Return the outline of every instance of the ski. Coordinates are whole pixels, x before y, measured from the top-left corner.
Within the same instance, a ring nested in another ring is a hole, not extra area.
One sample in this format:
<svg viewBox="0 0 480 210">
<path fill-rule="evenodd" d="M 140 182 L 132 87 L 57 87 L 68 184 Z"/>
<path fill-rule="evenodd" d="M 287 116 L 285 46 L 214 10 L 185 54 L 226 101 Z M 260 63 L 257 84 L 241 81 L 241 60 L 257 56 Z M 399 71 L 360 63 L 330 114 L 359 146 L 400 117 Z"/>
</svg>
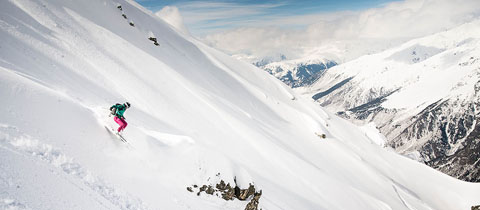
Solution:
<svg viewBox="0 0 480 210">
<path fill-rule="evenodd" d="M 116 133 L 116 136 L 118 136 L 120 140 L 128 144 L 127 140 L 120 134 L 118 133 Z"/>
<path fill-rule="evenodd" d="M 106 130 L 112 135 L 116 136 L 118 139 L 127 144 L 129 144 L 125 138 L 120 134 L 119 135 L 116 131 L 115 133 L 115 130 L 106 126 L 105 125 Z"/>
</svg>

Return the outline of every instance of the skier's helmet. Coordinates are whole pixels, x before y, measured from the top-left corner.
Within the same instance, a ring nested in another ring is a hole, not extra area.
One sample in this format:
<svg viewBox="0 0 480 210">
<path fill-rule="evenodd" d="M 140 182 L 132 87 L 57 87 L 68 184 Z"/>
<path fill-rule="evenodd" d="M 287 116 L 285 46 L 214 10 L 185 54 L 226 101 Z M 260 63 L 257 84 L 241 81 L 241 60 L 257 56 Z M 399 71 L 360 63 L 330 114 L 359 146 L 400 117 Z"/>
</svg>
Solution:
<svg viewBox="0 0 480 210">
<path fill-rule="evenodd" d="M 125 102 L 124 105 L 125 107 L 129 108 L 131 106 L 129 102 Z"/>
</svg>

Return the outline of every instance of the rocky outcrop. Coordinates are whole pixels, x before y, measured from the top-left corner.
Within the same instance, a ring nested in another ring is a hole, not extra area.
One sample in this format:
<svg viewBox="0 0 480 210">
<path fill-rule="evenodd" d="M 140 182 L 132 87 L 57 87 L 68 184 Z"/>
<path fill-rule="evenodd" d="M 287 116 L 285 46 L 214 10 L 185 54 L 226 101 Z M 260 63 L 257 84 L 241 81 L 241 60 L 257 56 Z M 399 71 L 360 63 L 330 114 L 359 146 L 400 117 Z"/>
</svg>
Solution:
<svg viewBox="0 0 480 210">
<path fill-rule="evenodd" d="M 262 193 L 261 189 L 258 193 L 256 191 L 254 194 L 252 199 L 247 205 L 245 209 L 246 210 L 258 210 L 258 208 L 259 200 L 262 194 Z"/>
<path fill-rule="evenodd" d="M 128 18 L 124 12 L 122 6 L 119 4 L 118 3 L 117 7 L 122 13 L 122 17 L 127 20 L 129 21 L 128 22 L 128 24 L 133 27 L 135 27 L 135 25 L 133 21 L 132 20 L 128 20 L 128 19 Z M 154 35 L 152 34 L 148 39 L 153 42 L 154 45 L 159 46 L 159 43 L 157 42 L 157 38 L 152 36 Z"/>
<path fill-rule="evenodd" d="M 403 148 L 412 142 L 426 142 L 422 144 L 419 144 L 417 149 L 423 157 L 426 164 L 454 177 L 467 181 L 474 182 L 480 182 L 480 151 L 480 118 L 475 111 L 480 109 L 479 103 L 464 103 L 457 101 L 446 100 L 448 101 L 439 101 L 429 106 L 420 113 L 407 121 L 409 126 L 405 128 L 400 127 L 401 131 L 399 135 L 395 136 L 389 144 L 394 148 Z"/>
<path fill-rule="evenodd" d="M 352 77 L 348 77 L 350 78 L 345 79 L 326 90 L 318 93 L 312 96 L 313 99 L 316 100 L 317 100 L 327 95 L 340 88 L 347 83 L 352 79 L 354 78 Z"/>
<path fill-rule="evenodd" d="M 260 198 L 262 194 L 261 190 L 257 192 L 253 184 L 249 184 L 249 187 L 245 189 L 241 189 L 238 185 L 233 186 L 229 183 L 225 183 L 223 179 L 218 183 L 214 185 L 216 186 L 210 185 L 204 185 L 200 187 L 196 184 L 186 188 L 190 192 L 195 193 L 199 196 L 204 193 L 209 195 L 213 195 L 228 201 L 236 199 L 243 201 L 246 201 L 250 199 L 250 201 L 246 206 L 245 210 L 257 210 Z"/>
<path fill-rule="evenodd" d="M 456 99 L 440 100 L 428 106 L 421 112 L 404 120 L 393 123 L 393 120 L 400 110 L 388 109 L 381 106 L 388 96 L 399 90 L 394 91 L 371 94 L 379 97 L 371 97 L 367 102 L 337 113 L 340 116 L 353 121 L 366 122 L 375 122 L 379 130 L 387 137 L 388 141 L 387 145 L 399 152 L 406 155 L 413 152 L 419 152 L 424 163 L 447 174 L 465 181 L 474 182 L 480 182 L 480 140 L 480 116 L 477 114 L 480 109 L 480 97 L 479 90 L 472 98 L 464 99 Z M 316 94 L 317 98 L 321 105 L 326 106 L 338 104 L 340 99 L 345 97 L 340 96 L 344 91 L 349 90 L 348 87 L 341 90 L 336 90 L 350 81 L 345 79 L 346 82 L 340 84 L 331 91 L 327 91 Z M 335 91 L 337 91 L 333 94 L 329 94 Z"/>
<path fill-rule="evenodd" d="M 155 44 L 153 45 L 159 46 L 159 42 L 158 44 L 157 39 L 158 38 L 152 37 L 147 38 Z"/>
</svg>

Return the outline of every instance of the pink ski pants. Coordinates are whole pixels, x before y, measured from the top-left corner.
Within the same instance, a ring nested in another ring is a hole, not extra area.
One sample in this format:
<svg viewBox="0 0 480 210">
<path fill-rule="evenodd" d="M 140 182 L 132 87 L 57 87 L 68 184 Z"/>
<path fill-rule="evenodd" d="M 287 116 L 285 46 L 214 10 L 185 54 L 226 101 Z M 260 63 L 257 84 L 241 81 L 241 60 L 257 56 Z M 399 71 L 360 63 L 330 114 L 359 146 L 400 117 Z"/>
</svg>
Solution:
<svg viewBox="0 0 480 210">
<path fill-rule="evenodd" d="M 117 131 L 120 132 L 125 129 L 125 128 L 128 124 L 127 123 L 124 119 L 119 118 L 116 116 L 115 115 L 114 120 L 119 126 L 120 124 L 120 126 Z"/>
</svg>

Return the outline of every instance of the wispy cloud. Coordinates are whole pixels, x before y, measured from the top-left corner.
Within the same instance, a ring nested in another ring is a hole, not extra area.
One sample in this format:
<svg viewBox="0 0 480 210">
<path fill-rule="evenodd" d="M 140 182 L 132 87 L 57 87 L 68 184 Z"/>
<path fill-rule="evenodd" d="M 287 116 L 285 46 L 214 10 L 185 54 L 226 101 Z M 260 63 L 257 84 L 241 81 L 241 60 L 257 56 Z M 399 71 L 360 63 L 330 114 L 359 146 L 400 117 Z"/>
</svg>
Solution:
<svg viewBox="0 0 480 210">
<path fill-rule="evenodd" d="M 203 1 L 181 0 L 161 0 L 165 5 L 174 5 L 181 14 L 184 23 L 192 34 L 201 38 L 210 45 L 231 54 L 245 54 L 260 57 L 276 54 L 284 54 L 291 58 L 300 57 L 316 51 L 337 51 L 347 60 L 366 53 L 370 53 L 385 47 L 384 43 L 390 43 L 400 40 L 405 40 L 426 35 L 450 28 L 472 20 L 480 16 L 480 0 L 402 0 L 398 1 L 386 0 L 348 0 L 296 1 L 292 0 L 274 1 L 251 1 L 209 0 Z M 147 8 L 150 2 L 150 9 L 156 11 L 163 7 L 156 2 L 148 0 L 136 0 L 146 2 Z M 355 5 L 346 8 L 335 6 L 339 1 L 344 4 Z M 176 17 L 171 20 L 181 20 L 181 17 Z M 362 4 L 358 2 L 369 2 Z"/>
<path fill-rule="evenodd" d="M 174 6 L 181 12 L 187 26 L 194 34 L 201 36 L 222 30 L 225 30 L 242 27 L 263 27 L 268 26 L 301 28 L 313 23 L 323 17 L 322 13 L 334 11 L 339 11 L 347 9 L 356 10 L 380 5 L 386 2 L 397 1 L 399 0 L 283 0 L 279 1 L 271 0 L 260 0 L 256 1 L 250 0 L 237 1 L 227 0 L 206 0 L 202 1 L 188 0 L 180 0 L 176 1 L 172 0 L 136 0 L 154 12 L 161 10 L 165 6 Z"/>
<path fill-rule="evenodd" d="M 190 27 L 188 28 L 196 34 L 205 35 L 214 31 L 236 28 L 251 25 L 263 18 L 270 18 L 267 16 L 271 15 L 271 10 L 286 5 L 286 3 L 281 3 L 247 4 L 243 4 L 231 2 L 220 2 L 198 1 L 186 2 L 174 5 L 179 8 L 184 18 L 185 24 Z"/>
<path fill-rule="evenodd" d="M 243 22 L 243 26 L 206 35 L 204 39 L 209 44 L 230 54 L 236 54 L 243 53 L 260 57 L 273 53 L 294 54 L 304 53 L 327 43 L 343 40 L 340 44 L 345 45 L 345 39 L 351 45 L 362 45 L 363 40 L 375 40 L 388 42 L 389 40 L 408 39 L 423 36 L 451 28 L 480 17 L 480 1 L 476 0 L 404 0 L 404 1 L 388 3 L 376 8 L 367 9 L 359 11 L 350 11 L 293 15 L 266 15 L 261 18 L 251 22 Z M 345 49 L 349 46 L 341 46 Z"/>
</svg>

